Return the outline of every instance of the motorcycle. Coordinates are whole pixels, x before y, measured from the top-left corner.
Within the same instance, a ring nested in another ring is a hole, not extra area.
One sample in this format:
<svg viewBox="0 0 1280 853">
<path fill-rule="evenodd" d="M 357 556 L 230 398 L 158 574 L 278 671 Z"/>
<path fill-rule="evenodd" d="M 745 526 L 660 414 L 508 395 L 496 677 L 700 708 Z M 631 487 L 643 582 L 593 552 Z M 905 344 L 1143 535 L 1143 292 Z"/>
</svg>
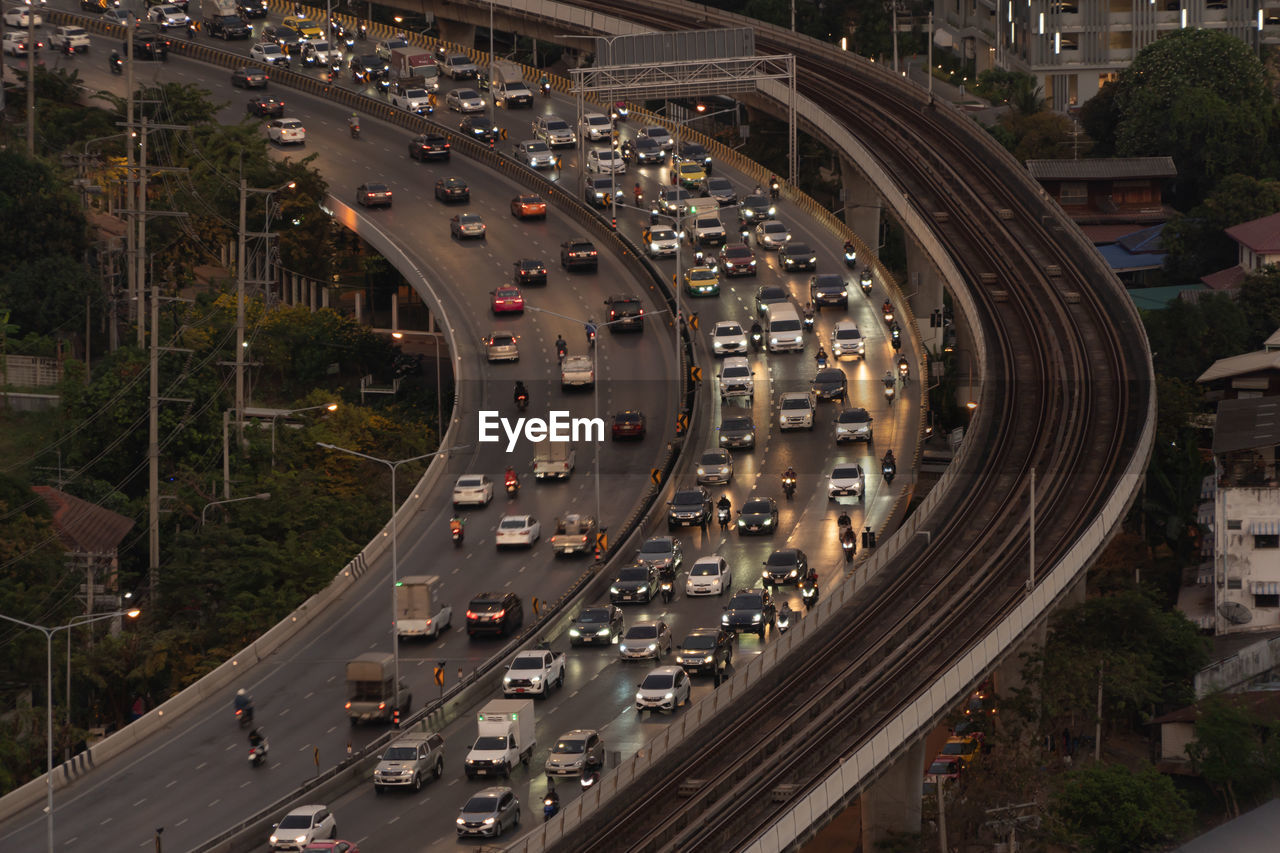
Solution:
<svg viewBox="0 0 1280 853">
<path fill-rule="evenodd" d="M 235 709 L 235 714 L 239 727 L 243 729 L 252 723 L 254 715 L 253 707 L 251 704 L 243 707 L 239 707 Z"/>
<path fill-rule="evenodd" d="M 611 119 L 616 122 L 625 122 L 629 116 L 629 107 L 623 102 L 616 102 L 611 112 Z"/>
<path fill-rule="evenodd" d="M 909 381 L 909 363 L 905 356 L 900 356 L 897 363 L 899 376 L 900 379 L 904 385 Z"/>
<path fill-rule="evenodd" d="M 123 72 L 123 63 L 119 56 L 112 56 L 109 61 L 112 74 L 121 75 Z"/>
<path fill-rule="evenodd" d="M 827 367 L 828 363 L 828 356 L 826 352 L 821 349 L 815 356 L 815 362 L 818 370 L 821 370 Z"/>
<path fill-rule="evenodd" d="M 895 398 L 896 391 L 892 379 L 885 382 L 884 393 L 886 402 L 892 403 Z"/>
<path fill-rule="evenodd" d="M 818 596 L 818 588 L 816 583 L 810 582 L 805 582 L 801 587 L 801 591 L 802 601 L 807 611 L 817 604 Z"/>
<path fill-rule="evenodd" d="M 351 122 L 349 125 L 350 134 L 352 139 L 358 140 L 360 137 L 360 127 L 358 122 Z"/>
<path fill-rule="evenodd" d="M 595 347 L 597 331 L 593 328 L 591 328 L 586 331 L 586 336 L 589 347 Z"/>
<path fill-rule="evenodd" d="M 855 543 L 851 529 L 845 529 L 848 531 L 842 535 L 841 543 L 841 547 L 844 553 L 846 563 L 852 562 L 855 551 Z"/>
<path fill-rule="evenodd" d="M 810 303 L 804 307 L 803 323 L 805 332 L 812 333 L 814 328 L 815 316 L 815 311 L 814 306 Z"/>
<path fill-rule="evenodd" d="M 882 306 L 882 311 L 886 324 L 894 322 L 894 314 L 892 305 L 890 301 L 886 299 Z"/>
<path fill-rule="evenodd" d="M 722 530 L 726 530 L 730 522 L 730 509 L 722 507 L 718 509 L 717 516 L 719 524 Z"/>
<path fill-rule="evenodd" d="M 525 393 L 521 393 L 515 396 L 515 402 L 517 407 L 520 412 L 524 412 L 527 408 L 528 404 L 528 395 Z"/>
<path fill-rule="evenodd" d="M 890 340 L 892 348 L 897 351 L 901 348 L 901 329 L 895 322 L 890 329 Z"/>
<path fill-rule="evenodd" d="M 675 573 L 673 569 L 664 569 L 660 575 L 659 582 L 660 592 L 665 603 L 670 603 L 674 596 L 674 589 Z"/>
<path fill-rule="evenodd" d="M 580 779 L 580 786 L 584 791 L 597 783 L 600 777 L 599 771 L 593 768 L 589 770 L 584 771 Z"/>
<path fill-rule="evenodd" d="M 763 338 L 762 331 L 756 330 L 751 331 L 751 339 L 753 347 L 756 351 L 760 351 L 762 346 Z"/>
<path fill-rule="evenodd" d="M 551 85 L 549 81 L 542 82 L 540 87 L 544 98 L 550 98 L 551 94 Z"/>
<path fill-rule="evenodd" d="M 772 201 L 778 201 L 780 194 L 780 182 L 775 178 L 770 181 L 770 193 Z"/>
<path fill-rule="evenodd" d="M 451 524 L 451 537 L 456 547 L 460 547 L 463 543 L 464 539 L 464 527 L 459 523 Z"/>
<path fill-rule="evenodd" d="M 567 354 L 567 345 L 562 341 L 557 341 L 556 348 L 558 359 L 558 361 L 562 362 Z"/>
<path fill-rule="evenodd" d="M 860 277 L 860 286 L 865 296 L 869 296 L 871 292 L 873 283 L 870 270 L 863 270 Z"/>
<path fill-rule="evenodd" d="M 505 487 L 509 498 L 515 498 L 518 494 L 520 486 L 518 479 L 513 478 L 506 481 Z"/>
<path fill-rule="evenodd" d="M 796 490 L 796 478 L 792 476 L 783 476 L 782 483 L 785 495 L 788 500 L 792 499 Z"/>
<path fill-rule="evenodd" d="M 268 753 L 268 743 L 265 739 L 258 744 L 251 746 L 248 758 L 251 766 L 255 767 L 260 766 L 265 763 Z"/>
<path fill-rule="evenodd" d="M 553 793 L 546 795 L 543 801 L 543 805 L 544 821 L 550 820 L 559 810 L 559 798 Z"/>
<path fill-rule="evenodd" d="M 887 484 L 891 484 L 896 474 L 896 464 L 892 461 L 884 461 L 882 464 L 882 474 Z"/>
<path fill-rule="evenodd" d="M 792 611 L 788 608 L 778 612 L 776 619 L 776 625 L 780 634 L 786 632 L 790 626 L 792 615 Z"/>
<path fill-rule="evenodd" d="M 843 257 L 847 267 L 852 269 L 856 267 L 857 257 L 856 250 L 851 246 L 849 246 L 844 249 Z"/>
</svg>

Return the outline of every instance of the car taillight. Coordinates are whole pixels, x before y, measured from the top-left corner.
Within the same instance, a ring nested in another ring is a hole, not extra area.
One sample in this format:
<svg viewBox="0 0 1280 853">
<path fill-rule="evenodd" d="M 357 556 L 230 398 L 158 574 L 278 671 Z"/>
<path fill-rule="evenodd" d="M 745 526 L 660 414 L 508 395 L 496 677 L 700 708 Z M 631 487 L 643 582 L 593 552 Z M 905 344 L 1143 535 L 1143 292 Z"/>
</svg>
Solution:
<svg viewBox="0 0 1280 853">
<path fill-rule="evenodd" d="M 469 620 L 474 620 L 478 618 L 477 614 L 475 612 L 468 610 L 466 613 L 466 618 Z"/>
<path fill-rule="evenodd" d="M 378 703 L 378 710 L 383 710 L 387 707 L 385 701 Z"/>
<path fill-rule="evenodd" d="M 344 708 L 348 711 L 351 707 L 351 702 L 349 701 L 347 702 L 346 701 Z"/>
<path fill-rule="evenodd" d="M 505 614 L 505 609 L 504 609 L 497 612 L 492 618 L 496 620 L 504 618 Z"/>
</svg>

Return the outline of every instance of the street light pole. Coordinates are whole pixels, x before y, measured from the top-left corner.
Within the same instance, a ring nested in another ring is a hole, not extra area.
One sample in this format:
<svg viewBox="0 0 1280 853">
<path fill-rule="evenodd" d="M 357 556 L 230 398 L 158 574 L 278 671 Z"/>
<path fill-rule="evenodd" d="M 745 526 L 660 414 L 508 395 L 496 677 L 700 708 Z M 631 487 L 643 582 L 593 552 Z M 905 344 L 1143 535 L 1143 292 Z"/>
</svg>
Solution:
<svg viewBox="0 0 1280 853">
<path fill-rule="evenodd" d="M 202 529 L 206 518 L 205 513 L 209 507 L 216 505 L 220 505 L 243 501 L 254 500 L 266 500 L 272 497 L 271 493 L 265 492 L 254 495 L 210 502 L 204 505 L 201 514 L 201 527 Z"/>
<path fill-rule="evenodd" d="M 280 411 L 273 412 L 271 426 L 271 469 L 274 470 L 275 443 L 275 428 L 278 417 L 283 416 L 288 416 L 323 409 L 330 411 L 336 411 L 340 404 L 334 403 L 292 410 Z"/>
<path fill-rule="evenodd" d="M 50 853 L 54 853 L 53 828 L 54 817 L 53 798 L 53 748 L 52 725 L 53 715 L 52 688 L 53 637 L 56 632 L 76 626 L 125 615 L 135 619 L 141 612 L 135 609 L 77 618 L 66 624 L 52 627 L 42 626 L 0 614 L 0 619 L 42 632 L 45 636 L 47 645 L 46 690 L 46 757 L 47 761 L 46 784 L 47 793 L 46 812 L 46 831 L 47 849 Z"/>
</svg>

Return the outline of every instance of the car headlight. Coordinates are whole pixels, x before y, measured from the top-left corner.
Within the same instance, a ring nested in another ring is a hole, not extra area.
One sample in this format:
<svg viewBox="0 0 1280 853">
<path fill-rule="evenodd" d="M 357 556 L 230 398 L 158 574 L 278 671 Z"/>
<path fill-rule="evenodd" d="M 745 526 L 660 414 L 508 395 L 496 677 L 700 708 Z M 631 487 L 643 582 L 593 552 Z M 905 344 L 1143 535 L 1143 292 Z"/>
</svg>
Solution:
<svg viewBox="0 0 1280 853">
<path fill-rule="evenodd" d="M 269 843 L 274 844 L 278 841 L 277 836 L 273 834 L 269 838 Z M 462 823 L 462 821 L 459 817 L 459 823 Z"/>
<path fill-rule="evenodd" d="M 740 518 L 737 523 L 739 527 L 743 527 L 747 524 L 745 520 Z"/>
<path fill-rule="evenodd" d="M 723 614 L 722 617 L 722 624 L 726 624 L 726 626 L 729 622 L 729 618 L 728 614 Z"/>
<path fill-rule="evenodd" d="M 796 577 L 797 575 L 797 570 L 793 569 L 789 574 L 789 577 Z"/>
<path fill-rule="evenodd" d="M 643 701 L 644 697 L 642 693 L 637 691 L 636 696 L 636 700 L 639 701 Z"/>
<path fill-rule="evenodd" d="M 530 678 L 531 683 L 539 683 L 542 679 L 542 675 L 535 675 Z"/>
<path fill-rule="evenodd" d="M 773 522 L 771 518 L 763 520 L 763 525 L 765 526 L 771 526 Z"/>
<path fill-rule="evenodd" d="M 610 593 L 613 594 L 617 594 L 621 591 L 619 589 L 616 585 L 610 587 Z"/>
<path fill-rule="evenodd" d="M 648 588 L 647 584 L 643 584 L 639 586 L 637 591 L 640 593 L 644 593 L 648 592 Z"/>
<path fill-rule="evenodd" d="M 456 821 L 457 825 L 461 826 L 465 824 L 465 822 L 463 818 L 460 817 L 456 819 Z M 274 842 L 274 836 L 271 841 Z"/>
<path fill-rule="evenodd" d="M 762 619 L 762 614 L 753 614 L 752 619 L 753 622 L 760 622 Z"/>
<path fill-rule="evenodd" d="M 704 476 L 707 472 L 703 467 L 699 466 L 697 469 L 697 474 L 700 476 Z M 714 346 L 717 350 L 721 346 L 719 342 L 715 342 Z"/>
<path fill-rule="evenodd" d="M 569 631 L 569 635 L 572 637 L 580 637 L 580 632 L 578 628 L 571 628 Z"/>
<path fill-rule="evenodd" d="M 625 643 L 621 643 L 619 647 L 620 652 L 626 653 L 628 651 L 628 647 Z"/>
<path fill-rule="evenodd" d="M 673 692 L 669 692 L 664 695 L 664 699 L 667 700 L 673 700 L 674 698 L 674 694 Z"/>
<path fill-rule="evenodd" d="M 605 636 L 609 635 L 610 631 L 609 627 L 602 627 L 596 631 L 597 636 Z"/>
<path fill-rule="evenodd" d="M 486 825 L 491 825 L 495 822 L 495 818 L 491 817 L 486 817 L 483 822 Z"/>
<path fill-rule="evenodd" d="M 650 651 L 654 651 L 658 648 L 656 644 L 649 644 L 647 648 L 649 652 Z"/>
<path fill-rule="evenodd" d="M 294 838 L 295 843 L 301 845 L 307 843 L 308 839 L 307 834 L 300 834 Z"/>
<path fill-rule="evenodd" d="M 714 659 L 713 655 L 708 655 L 704 657 L 703 663 L 713 663 Z"/>
<path fill-rule="evenodd" d="M 511 676 L 507 675 L 509 676 L 504 676 L 503 680 L 504 684 L 509 684 L 512 680 Z"/>
</svg>

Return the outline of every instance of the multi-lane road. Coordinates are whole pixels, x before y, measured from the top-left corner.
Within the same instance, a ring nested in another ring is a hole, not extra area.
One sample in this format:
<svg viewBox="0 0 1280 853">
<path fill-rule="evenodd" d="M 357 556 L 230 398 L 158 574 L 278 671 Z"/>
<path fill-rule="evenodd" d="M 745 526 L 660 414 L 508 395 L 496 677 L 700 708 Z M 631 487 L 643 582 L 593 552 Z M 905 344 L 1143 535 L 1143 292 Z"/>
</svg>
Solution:
<svg viewBox="0 0 1280 853">
<path fill-rule="evenodd" d="M 626 264 L 605 253 L 598 275 L 566 274 L 558 269 L 558 243 L 581 231 L 553 208 L 548 222 L 517 222 L 506 208 L 519 185 L 455 156 L 448 165 L 412 163 L 405 155 L 408 133 L 366 120 L 360 141 L 347 137 L 343 108 L 286 90 L 287 114 L 303 118 L 310 134 L 307 146 L 337 197 L 351 199 L 358 183 L 383 178 L 396 192 L 392 209 L 367 213 L 367 223 L 389 234 L 444 295 L 461 351 L 454 354 L 464 381 L 460 399 L 460 442 L 473 443 L 476 411 L 482 404 L 509 411 L 511 383 L 518 377 L 530 384 L 535 409 L 566 408 L 578 417 L 594 414 L 592 395 L 562 395 L 551 340 L 563 333 L 573 353 L 585 350 L 580 327 L 549 314 L 529 312 L 518 318 L 488 316 L 488 290 L 509 279 L 515 257 L 541 257 L 552 271 L 550 285 L 525 291 L 528 304 L 571 317 L 601 317 L 604 295 L 646 290 Z M 231 726 L 228 702 L 211 701 L 136 749 L 59 793 L 56 807 L 58 847 L 72 850 L 100 846 L 105 832 L 124 850 L 150 844 L 153 827 L 166 826 L 165 843 L 186 850 L 245 818 L 315 772 L 315 749 L 326 767 L 382 732 L 348 727 L 342 712 L 342 663 L 362 651 L 386 649 L 389 564 L 377 564 L 341 602 L 245 678 L 273 747 L 269 766 L 255 773 L 245 763 L 243 733 Z M 835 547 L 835 510 L 818 481 L 835 461 L 857 461 L 869 472 L 867 506 L 849 505 L 855 524 L 877 524 L 894 502 L 876 472 L 875 457 L 890 445 L 900 452 L 913 438 L 884 403 L 876 380 L 890 364 L 891 351 L 875 307 L 883 293 L 866 300 L 854 286 L 848 313 L 823 312 L 815 336 L 825 338 L 836 318 L 852 317 L 868 338 L 867 362 L 845 362 L 854 403 L 869 408 L 875 418 L 876 445 L 836 449 L 831 438 L 831 404 L 822 404 L 814 432 L 779 434 L 775 398 L 780 390 L 806 386 L 813 373 L 813 335 L 804 354 L 754 356 L 758 389 L 752 409 L 759 429 L 757 449 L 736 455 L 736 477 L 727 491 L 736 507 L 755 493 L 776 497 L 782 506 L 781 534 L 771 540 L 746 540 L 693 530 L 680 534 L 688 565 L 699 555 L 721 552 L 733 567 L 735 588 L 753 584 L 770 549 L 787 544 L 804 548 L 826 584 L 842 574 L 844 564 Z M 420 523 L 400 538 L 401 574 L 426 570 L 440 575 L 459 622 L 469 596 L 483 588 L 510 589 L 524 597 L 554 598 L 578 576 L 582 564 L 552 560 L 545 544 L 528 553 L 496 553 L 491 532 L 503 508 L 537 514 L 545 526 L 565 510 L 595 511 L 590 452 L 580 449 L 578 470 L 566 485 L 527 483 L 519 498 L 470 513 L 466 546 L 456 552 L 447 547 L 448 490 L 426 497 Z M 639 407 L 649 416 L 649 437 L 637 445 L 606 445 L 600 450 L 604 523 L 619 525 L 645 487 L 650 468 L 670 438 L 676 407 L 670 324 L 653 302 L 645 335 L 600 335 L 600 412 Z M 466 782 L 460 767 L 475 725 L 467 714 L 444 731 L 448 744 L 446 778 L 416 795 L 374 798 L 371 787 L 361 787 L 333 802 L 341 832 L 369 849 L 402 849 L 407 840 L 452 844 L 455 810 L 481 782 Z M 617 664 L 613 648 L 570 652 L 566 688 L 538 706 L 536 769 L 553 737 L 573 727 L 599 728 L 612 752 L 627 756 L 663 725 L 662 717 L 637 720 L 631 708 L 635 683 L 647 666 Z M 760 277 L 725 281 L 720 298 L 684 302 L 703 320 L 697 343 L 701 363 L 712 372 L 705 333 L 717 318 L 750 322 L 756 286 L 782 281 L 803 302 L 808 274 L 783 275 L 772 253 L 760 252 Z M 449 671 L 473 668 L 498 646 L 451 633 L 435 644 L 402 647 L 417 706 L 430 694 L 430 665 L 443 658 Z M 434 179 L 443 175 L 462 176 L 473 188 L 469 211 L 484 215 L 489 239 L 460 245 L 448 237 L 449 209 L 432 198 Z M 164 64 L 139 64 L 139 81 L 197 82 L 230 101 L 224 120 L 240 120 L 246 95 L 228 86 L 226 72 L 176 58 Z M 669 606 L 628 607 L 628 623 L 646 617 L 667 619 L 677 640 L 691 627 L 717 623 L 722 602 L 681 597 Z M 477 339 L 490 329 L 512 329 L 522 336 L 520 364 L 486 366 Z M 834 238 L 789 215 L 785 203 L 780 213 L 797 235 L 819 249 L 819 271 L 844 270 Z M 444 485 L 464 469 L 499 477 L 509 458 L 490 444 L 454 463 Z M 36 846 L 44 823 L 34 809 L 0 828 L 5 846 Z M 536 114 L 558 110 L 572 121 L 569 104 L 539 99 L 531 112 L 498 113 L 499 122 L 518 140 Z M 91 88 L 119 86 L 106 72 L 102 44 L 88 56 L 71 60 Z M 695 418 L 694 447 L 713 446 L 721 409 L 715 394 L 707 394 L 711 406 Z M 520 770 L 513 780 L 531 819 L 545 785 L 539 774 Z M 625 186 L 640 181 L 650 197 L 667 175 L 655 166 L 628 172 Z M 801 474 L 800 498 L 783 501 L 778 476 L 791 463 Z M 624 210 L 619 227 L 636 238 L 648 217 Z M 749 636 L 737 644 L 737 661 L 758 651 L 758 640 Z M 565 155 L 564 183 L 576 174 L 576 153 Z M 518 469 L 527 470 L 528 449 L 513 454 Z M 456 124 L 458 116 L 441 111 L 436 118 Z M 699 681 L 694 698 L 713 688 Z M 744 177 L 728 175 L 745 191 Z"/>
</svg>

